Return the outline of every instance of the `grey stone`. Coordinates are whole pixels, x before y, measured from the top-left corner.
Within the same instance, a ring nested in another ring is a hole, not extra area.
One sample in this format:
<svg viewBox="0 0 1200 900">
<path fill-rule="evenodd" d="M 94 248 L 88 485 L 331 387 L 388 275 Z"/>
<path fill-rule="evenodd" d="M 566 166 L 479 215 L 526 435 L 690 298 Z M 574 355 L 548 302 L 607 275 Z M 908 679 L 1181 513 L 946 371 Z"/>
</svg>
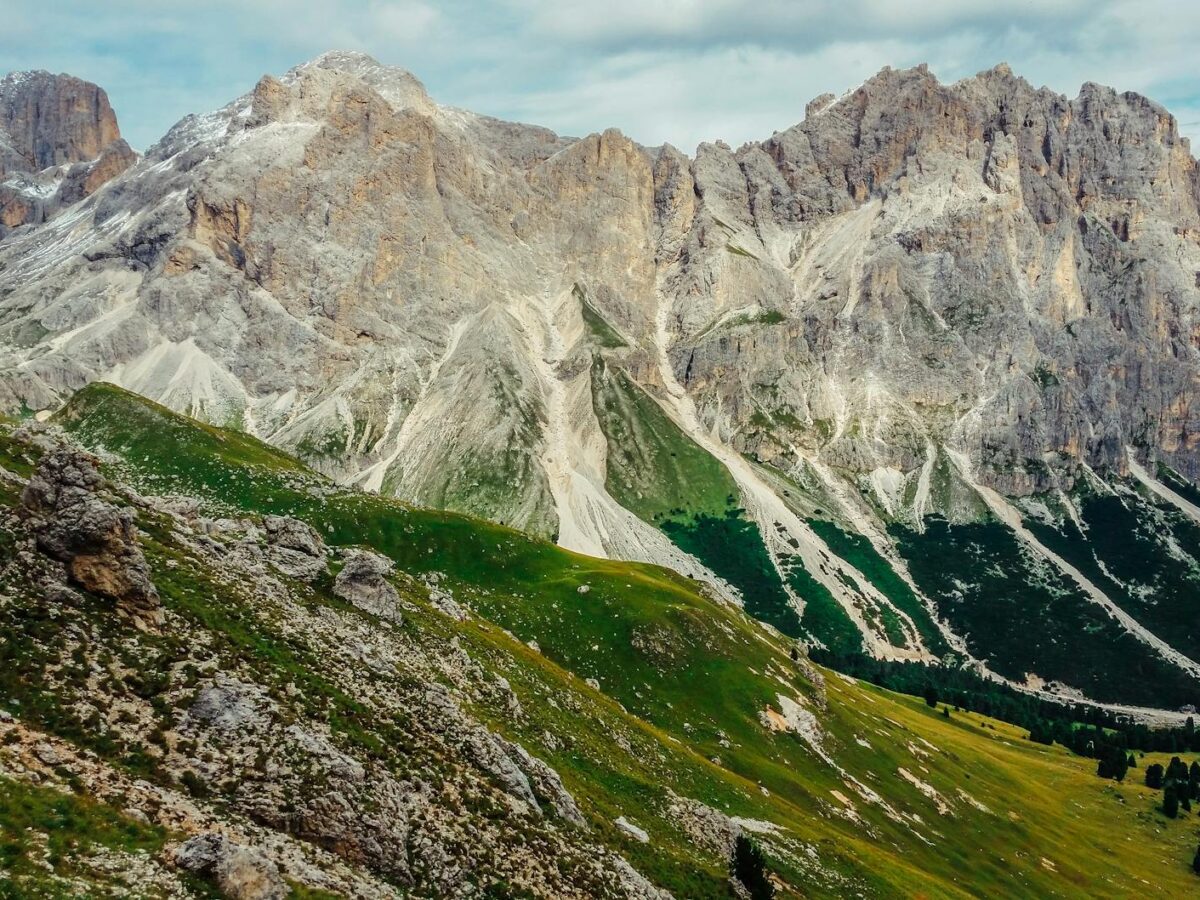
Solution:
<svg viewBox="0 0 1200 900">
<path fill-rule="evenodd" d="M 224 895 L 235 900 L 283 900 L 290 892 L 275 863 L 254 848 L 243 846 L 220 834 L 210 832 L 190 838 L 179 845 L 174 852 L 174 861 L 180 868 L 213 878 Z"/>
<path fill-rule="evenodd" d="M 390 559 L 369 551 L 354 551 L 348 555 L 334 582 L 333 591 L 335 595 L 361 609 L 397 623 L 402 621 L 399 605 L 399 593 L 385 578 L 394 567 Z"/>
<path fill-rule="evenodd" d="M 313 527 L 298 519 L 281 516 L 266 516 L 262 521 L 270 543 L 274 545 L 315 557 L 324 557 L 327 551 L 324 542 L 319 534 Z"/>
<path fill-rule="evenodd" d="M 117 506 L 102 499 L 95 493 L 105 485 L 94 456 L 66 446 L 47 451 L 22 493 L 22 502 L 34 521 L 38 550 L 66 564 L 71 583 L 114 601 L 119 609 L 147 626 L 161 626 L 163 616 L 158 593 L 149 577 L 149 568 L 137 541 L 132 509 Z"/>
</svg>

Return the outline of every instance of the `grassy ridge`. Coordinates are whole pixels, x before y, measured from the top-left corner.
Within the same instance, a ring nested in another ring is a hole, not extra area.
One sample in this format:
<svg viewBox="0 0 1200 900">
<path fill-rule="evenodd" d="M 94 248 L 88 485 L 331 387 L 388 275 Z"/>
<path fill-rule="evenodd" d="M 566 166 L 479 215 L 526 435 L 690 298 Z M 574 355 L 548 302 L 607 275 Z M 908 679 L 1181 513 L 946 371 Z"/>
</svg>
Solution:
<svg viewBox="0 0 1200 900">
<path fill-rule="evenodd" d="M 621 370 L 612 368 L 600 357 L 595 357 L 592 369 L 593 402 L 603 432 L 608 442 L 608 463 L 606 487 L 616 500 L 648 522 L 659 525 L 667 521 L 686 521 L 696 515 L 720 516 L 737 504 L 738 488 L 733 478 L 723 465 L 684 434 L 662 411 L 655 402 Z"/>
</svg>

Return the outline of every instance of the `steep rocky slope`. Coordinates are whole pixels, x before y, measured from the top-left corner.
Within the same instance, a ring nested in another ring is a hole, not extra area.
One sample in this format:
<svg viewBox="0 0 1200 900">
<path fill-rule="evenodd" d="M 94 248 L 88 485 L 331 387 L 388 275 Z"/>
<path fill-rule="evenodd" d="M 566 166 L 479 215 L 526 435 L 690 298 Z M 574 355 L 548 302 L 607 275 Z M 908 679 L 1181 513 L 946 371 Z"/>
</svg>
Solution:
<svg viewBox="0 0 1200 900">
<path fill-rule="evenodd" d="M 5 834 L 0 890 L 20 896 L 277 897 L 744 896 L 728 879 L 736 837 L 753 836 L 781 896 L 1180 896 L 1195 886 L 1186 864 L 1195 839 L 1188 824 L 1161 816 L 1156 791 L 1096 779 L 1093 762 L 1026 741 L 1024 731 L 971 714 L 939 710 L 814 667 L 789 640 L 667 570 L 576 555 L 503 527 L 342 488 L 243 434 L 200 425 L 111 386 L 95 384 L 70 401 L 50 426 L 4 424 L 0 436 L 0 822 Z M 49 495 L 87 510 L 67 523 L 44 513 Z M 152 596 L 127 576 L 148 572 Z M 104 563 L 81 568 L 79 557 L 104 557 Z M 95 523 L 124 521 L 118 535 Z"/>
<path fill-rule="evenodd" d="M 102 377 L 213 423 L 236 426 L 290 451 L 333 478 L 424 504 L 484 515 L 592 555 L 661 563 L 708 582 L 760 618 L 827 651 L 932 661 L 950 654 L 1018 683 L 1142 706 L 1181 706 L 1200 695 L 1200 645 L 1189 598 L 1200 577 L 1200 538 L 1190 482 L 1200 473 L 1191 405 L 1200 260 L 1197 166 L 1169 113 L 1146 99 L 1087 84 L 1073 100 L 1030 85 L 1003 66 L 948 86 L 923 69 L 884 71 L 844 97 L 814 100 L 800 125 L 738 149 L 704 144 L 692 159 L 671 147 L 641 148 L 615 130 L 577 140 L 436 105 L 413 76 L 358 54 L 332 53 L 260 84 L 219 112 L 185 118 L 135 165 L 45 224 L 15 232 L 0 243 L 0 394 L 9 409 L 52 410 L 78 387 Z"/>
</svg>

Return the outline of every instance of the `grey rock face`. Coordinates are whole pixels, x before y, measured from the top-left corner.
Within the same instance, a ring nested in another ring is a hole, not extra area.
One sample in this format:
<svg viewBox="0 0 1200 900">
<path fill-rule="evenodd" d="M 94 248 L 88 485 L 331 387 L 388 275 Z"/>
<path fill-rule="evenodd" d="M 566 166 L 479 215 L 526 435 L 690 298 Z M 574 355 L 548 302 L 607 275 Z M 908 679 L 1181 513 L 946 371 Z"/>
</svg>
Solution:
<svg viewBox="0 0 1200 900">
<path fill-rule="evenodd" d="M 297 551 L 310 556 L 324 556 L 327 551 L 324 543 L 318 532 L 308 524 L 294 518 L 279 516 L 265 516 L 263 522 L 270 543 L 284 548 Z"/>
<path fill-rule="evenodd" d="M 159 625 L 162 621 L 161 606 L 144 557 L 136 541 L 136 529 L 131 511 L 106 502 L 95 494 L 105 483 L 91 454 L 62 446 L 45 454 L 23 492 L 22 503 L 38 523 L 36 531 L 38 548 L 45 554 L 66 564 L 71 581 L 87 590 L 114 601 L 119 609 L 146 625 Z"/>
<path fill-rule="evenodd" d="M 240 845 L 217 833 L 206 833 L 187 839 L 174 850 L 174 861 L 179 867 L 191 872 L 212 877 L 225 896 L 238 900 L 282 900 L 290 893 L 274 862 L 252 848 Z"/>
<path fill-rule="evenodd" d="M 10 229 L 29 223 L 40 224 L 59 210 L 93 193 L 98 187 L 125 170 L 136 160 L 136 155 L 120 136 L 116 117 L 102 88 L 70 76 L 39 71 L 13 73 L 0 80 L 0 238 Z"/>
<path fill-rule="evenodd" d="M 217 743 L 235 758 L 262 763 L 238 783 L 238 800 L 259 820 L 326 846 L 335 846 L 353 861 L 365 861 L 403 880 L 410 877 L 406 844 L 413 820 L 428 803 L 426 786 L 398 781 L 382 768 L 365 766 L 335 747 L 328 737 L 311 728 L 284 724 L 260 687 L 221 675 L 214 682 L 202 686 L 181 724 L 181 733 Z"/>
<path fill-rule="evenodd" d="M 398 592 L 384 577 L 393 570 L 393 563 L 385 557 L 369 551 L 355 551 L 348 558 L 335 580 L 333 588 L 335 595 L 364 610 L 396 622 L 401 621 Z"/>
<path fill-rule="evenodd" d="M 531 755 L 520 744 L 507 743 L 510 751 L 520 763 L 521 768 L 528 777 L 535 795 L 550 806 L 555 815 L 576 827 L 586 829 L 587 824 L 574 799 L 563 785 L 560 777 L 556 771 L 543 761 Z"/>
<path fill-rule="evenodd" d="M 104 91 L 95 85 L 69 76 L 37 71 L 10 74 L 0 81 L 0 126 L 7 156 L 1 162 L 0 176 L 7 171 L 38 171 L 50 167 L 94 159 L 120 136 L 116 118 Z"/>
<path fill-rule="evenodd" d="M 187 718 L 199 726 L 213 728 L 221 732 L 256 731 L 265 728 L 270 719 L 271 711 L 269 702 L 260 688 L 229 678 L 222 677 L 215 682 L 200 689 L 188 711 Z"/>
<path fill-rule="evenodd" d="M 307 580 L 315 577 L 326 569 L 327 549 L 321 537 L 312 527 L 297 519 L 279 516 L 266 516 L 263 521 L 270 547 L 270 560 L 284 574 Z"/>
<path fill-rule="evenodd" d="M 706 206 L 752 243 L 757 262 L 713 260 L 712 216 L 693 225 L 687 259 L 671 264 L 668 284 L 694 293 L 701 273 L 713 282 L 700 306 L 718 310 L 724 296 L 786 313 L 778 327 L 702 332 L 710 317 L 676 302 L 684 333 L 672 352 L 674 368 L 714 425 L 727 429 L 735 446 L 783 462 L 790 441 L 835 467 L 865 474 L 883 468 L 914 473 L 930 444 L 965 454 L 983 482 L 1009 495 L 1071 486 L 1078 464 L 1124 471 L 1123 448 L 1130 444 L 1197 474 L 1189 382 L 1198 362 L 1187 338 L 1197 301 L 1197 168 L 1170 115 L 1147 99 L 1086 84 L 1075 101 L 1037 89 L 1002 67 L 953 85 L 941 85 L 924 69 L 885 72 L 758 147 L 702 152 L 692 171 Z M 762 407 L 774 421 L 754 427 L 749 418 Z"/>
<path fill-rule="evenodd" d="M 737 838 L 742 832 L 742 828 L 726 814 L 703 803 L 689 798 L 672 795 L 670 799 L 669 812 L 692 841 L 697 845 L 727 858 L 732 859 Z"/>
</svg>

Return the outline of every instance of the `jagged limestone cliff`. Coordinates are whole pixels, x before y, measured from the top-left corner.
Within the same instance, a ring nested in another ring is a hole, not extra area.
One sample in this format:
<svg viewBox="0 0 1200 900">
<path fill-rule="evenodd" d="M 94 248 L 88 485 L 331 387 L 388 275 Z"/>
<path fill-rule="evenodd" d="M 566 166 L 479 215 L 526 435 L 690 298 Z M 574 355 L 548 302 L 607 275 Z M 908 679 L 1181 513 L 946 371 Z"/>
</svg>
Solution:
<svg viewBox="0 0 1200 900">
<path fill-rule="evenodd" d="M 13 73 L 0 80 L 0 238 L 18 225 L 41 223 L 59 210 L 85 198 L 136 161 L 136 155 L 120 136 L 116 117 L 102 88 L 70 76 L 37 71 Z"/>
</svg>

